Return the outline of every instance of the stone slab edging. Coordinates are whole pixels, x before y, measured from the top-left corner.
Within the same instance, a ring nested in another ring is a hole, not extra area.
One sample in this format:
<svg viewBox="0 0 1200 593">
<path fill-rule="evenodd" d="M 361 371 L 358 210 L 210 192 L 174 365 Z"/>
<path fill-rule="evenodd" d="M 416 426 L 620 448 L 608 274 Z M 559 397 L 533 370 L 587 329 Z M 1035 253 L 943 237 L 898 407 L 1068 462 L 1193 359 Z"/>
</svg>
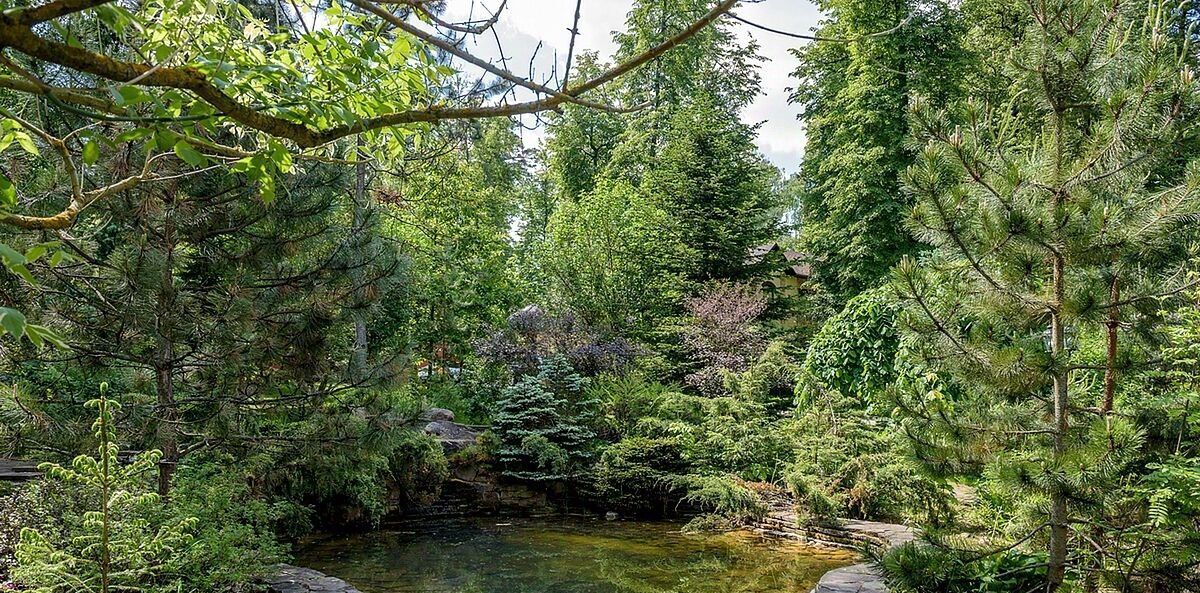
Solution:
<svg viewBox="0 0 1200 593">
<path fill-rule="evenodd" d="M 856 520 L 844 520 L 825 525 L 802 523 L 793 509 L 772 505 L 772 509 L 761 519 L 750 524 L 750 530 L 769 536 L 788 538 L 812 544 L 852 549 L 860 549 L 865 546 L 877 551 L 883 551 L 915 540 L 918 534 L 915 529 L 902 525 Z M 811 593 L 884 593 L 888 591 L 883 579 L 875 567 L 866 562 L 826 572 Z"/>
<path fill-rule="evenodd" d="M 270 593 L 362 593 L 361 591 L 339 578 L 328 576 L 316 570 L 284 564 L 277 566 L 274 575 L 265 580 Z"/>
</svg>

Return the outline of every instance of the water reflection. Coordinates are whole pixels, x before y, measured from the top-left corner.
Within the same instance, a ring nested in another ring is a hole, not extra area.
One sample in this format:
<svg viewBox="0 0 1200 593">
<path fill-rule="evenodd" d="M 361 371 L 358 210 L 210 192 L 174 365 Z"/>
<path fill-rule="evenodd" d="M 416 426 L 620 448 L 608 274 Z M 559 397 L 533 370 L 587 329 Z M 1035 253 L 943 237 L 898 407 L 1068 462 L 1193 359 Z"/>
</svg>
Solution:
<svg viewBox="0 0 1200 593">
<path fill-rule="evenodd" d="M 824 571 L 851 563 L 854 555 L 761 538 L 747 533 L 708 535 L 682 534 L 677 524 L 589 520 L 476 519 L 412 525 L 395 530 L 354 536 L 327 538 L 307 544 L 298 553 L 297 563 L 343 578 L 368 593 L 769 593 L 809 591 Z"/>
</svg>

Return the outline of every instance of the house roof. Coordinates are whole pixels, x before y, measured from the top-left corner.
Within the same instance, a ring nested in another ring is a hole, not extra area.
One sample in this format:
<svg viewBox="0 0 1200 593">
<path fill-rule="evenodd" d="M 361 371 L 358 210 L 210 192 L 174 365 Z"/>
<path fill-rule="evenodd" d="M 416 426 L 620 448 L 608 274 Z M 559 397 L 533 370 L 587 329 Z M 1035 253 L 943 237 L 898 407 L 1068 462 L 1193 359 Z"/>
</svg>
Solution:
<svg viewBox="0 0 1200 593">
<path fill-rule="evenodd" d="M 762 263 L 771 254 L 776 252 L 780 253 L 784 261 L 789 264 L 784 273 L 806 279 L 812 276 L 811 256 L 797 251 L 785 249 L 777 242 L 773 242 L 749 248 L 745 264 L 752 265 Z"/>
</svg>

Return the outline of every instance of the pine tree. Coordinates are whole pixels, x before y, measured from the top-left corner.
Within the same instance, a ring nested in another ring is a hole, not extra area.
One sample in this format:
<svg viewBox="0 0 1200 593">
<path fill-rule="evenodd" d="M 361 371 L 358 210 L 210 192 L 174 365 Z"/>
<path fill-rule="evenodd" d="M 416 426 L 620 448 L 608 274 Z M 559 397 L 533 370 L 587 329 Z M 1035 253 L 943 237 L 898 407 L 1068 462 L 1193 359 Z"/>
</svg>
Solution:
<svg viewBox="0 0 1200 593">
<path fill-rule="evenodd" d="M 1186 61 L 1187 49 L 1167 29 L 1172 13 L 1168 5 L 1085 0 L 1058 0 L 1029 4 L 1026 25 L 1005 65 L 1010 88 L 954 109 L 939 109 L 923 102 L 915 105 L 913 118 L 923 149 L 904 177 L 905 188 L 917 199 L 910 224 L 918 239 L 935 247 L 929 256 L 900 263 L 894 281 L 904 303 L 907 344 L 946 384 L 918 372 L 901 401 L 909 414 L 908 431 L 922 457 L 932 468 L 951 473 L 982 473 L 990 483 L 1004 486 L 1018 513 L 1013 523 L 1026 529 L 1013 537 L 1043 542 L 1048 556 L 1046 591 L 1100 578 L 1112 586 L 1130 575 L 1095 568 L 1094 545 L 1104 562 L 1103 517 L 1123 477 L 1132 473 L 1145 436 L 1113 399 L 1113 388 L 1088 388 L 1121 379 L 1122 355 L 1160 326 L 1163 312 L 1187 286 L 1188 251 L 1181 246 L 1178 231 L 1200 213 L 1200 165 L 1176 166 L 1172 147 L 1196 136 L 1197 77 Z M 1097 335 L 1109 344 L 1098 364 L 1087 360 L 1080 348 Z"/>
<path fill-rule="evenodd" d="M 69 356 L 77 367 L 128 385 L 123 398 L 133 419 L 131 439 L 140 448 L 160 450 L 159 495 L 168 496 L 175 468 L 190 451 L 231 444 L 238 448 L 261 427 L 256 423 L 273 414 L 299 410 L 331 394 L 327 382 L 345 377 L 353 330 L 344 308 L 358 288 L 376 294 L 391 281 L 399 263 L 391 249 L 375 249 L 366 265 L 351 253 L 356 247 L 339 236 L 349 218 L 345 171 L 321 164 L 280 183 L 277 203 L 266 205 L 252 195 L 254 188 L 236 175 L 213 174 L 162 187 L 136 189 L 95 208 L 108 215 L 71 243 L 76 258 L 49 271 L 44 281 L 52 291 L 42 305 L 66 330 L 73 352 L 35 352 L 27 373 L 43 362 L 56 363 Z M 359 386 L 378 379 L 369 375 Z"/>
</svg>

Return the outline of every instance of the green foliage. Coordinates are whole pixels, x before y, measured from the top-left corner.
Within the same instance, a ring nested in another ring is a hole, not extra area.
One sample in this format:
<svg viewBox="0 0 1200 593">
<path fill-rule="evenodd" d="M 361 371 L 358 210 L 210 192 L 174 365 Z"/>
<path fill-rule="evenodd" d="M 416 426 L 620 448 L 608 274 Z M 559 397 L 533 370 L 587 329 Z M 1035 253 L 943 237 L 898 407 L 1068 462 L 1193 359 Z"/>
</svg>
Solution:
<svg viewBox="0 0 1200 593">
<path fill-rule="evenodd" d="M 304 518 L 304 511 L 294 503 L 255 495 L 248 486 L 254 478 L 239 471 L 239 461 L 229 456 L 211 456 L 204 459 L 196 459 L 181 469 L 176 478 L 174 491 L 164 510 L 164 515 L 195 518 L 195 524 L 190 533 L 194 540 L 172 558 L 172 564 L 179 578 L 187 583 L 186 588 L 197 591 L 238 591 L 270 574 L 278 563 L 288 559 L 288 547 L 277 540 L 276 531 L 285 532 L 283 525 Z"/>
<path fill-rule="evenodd" d="M 449 367 L 461 367 L 471 354 L 471 343 L 521 303 L 518 280 L 511 267 L 515 253 L 509 238 L 518 198 L 528 175 L 514 160 L 519 154 L 520 142 L 507 122 L 489 122 L 474 129 L 446 131 L 437 141 L 449 144 L 451 148 L 428 161 L 404 165 L 402 170 L 381 181 L 378 235 L 397 245 L 407 261 L 402 283 L 375 293 L 380 302 L 380 313 L 373 316 L 369 335 L 377 350 L 409 349 L 436 374 L 449 374 Z"/>
<path fill-rule="evenodd" d="M 742 41 L 731 27 L 724 23 L 717 23 L 689 40 L 681 47 L 660 59 L 654 66 L 634 73 L 624 82 L 631 104 L 651 103 L 651 108 L 640 114 L 639 128 L 653 132 L 661 127 L 655 124 L 675 112 L 685 109 L 689 99 L 707 95 L 734 114 L 749 105 L 761 91 L 760 84 L 758 47 L 755 43 Z M 700 0 L 638 0 L 627 15 L 625 30 L 614 35 L 618 45 L 617 60 L 626 59 L 659 43 L 709 9 L 710 5 Z"/>
<path fill-rule="evenodd" d="M 858 399 L 830 391 L 800 406 L 795 420 L 786 425 L 791 437 L 793 460 L 786 476 L 787 483 L 803 509 L 815 518 L 855 517 L 875 520 L 945 524 L 952 518 L 950 490 L 945 484 L 928 476 L 912 458 L 905 435 L 893 420 L 871 413 Z"/>
<path fill-rule="evenodd" d="M 626 119 L 617 114 L 570 104 L 565 106 L 560 114 L 550 114 L 546 147 L 549 176 L 560 196 L 553 196 L 570 200 L 591 193 L 611 160 L 613 152 L 629 124 Z M 599 73 L 602 66 L 600 59 L 593 51 L 580 54 L 574 68 L 577 77 L 587 77 Z M 547 225 L 549 210 L 529 208 L 527 213 L 534 232 Z M 617 92 L 606 86 L 595 91 L 597 99 L 613 101 Z"/>
<path fill-rule="evenodd" d="M 636 435 L 642 419 L 652 416 L 657 405 L 664 395 L 675 389 L 670 386 L 648 379 L 646 373 L 639 371 L 621 375 L 602 375 L 593 379 L 588 386 L 589 398 L 599 402 L 600 410 L 597 420 L 598 431 L 601 437 L 611 440 L 617 440 Z"/>
<path fill-rule="evenodd" d="M 636 336 L 647 336 L 657 325 L 660 319 L 677 307 L 685 286 L 680 270 L 687 269 L 690 250 L 682 241 L 670 214 L 627 181 L 602 180 L 592 190 L 575 200 L 561 200 L 550 220 L 549 236 L 538 256 L 541 273 L 546 276 L 549 303 L 578 314 L 589 324 L 608 330 L 618 330 Z"/>
<path fill-rule="evenodd" d="M 901 262 L 893 275 L 904 309 L 900 323 L 915 360 L 915 371 L 898 390 L 905 428 L 925 466 L 942 474 L 979 476 L 1002 539 L 1045 547 L 1049 566 L 1044 583 L 1048 591 L 1071 587 L 1147 590 L 1177 586 L 1187 573 L 1172 557 L 1173 539 L 1194 537 L 1194 526 L 1162 538 L 1145 527 L 1146 502 L 1129 491 L 1169 447 L 1158 435 L 1164 410 L 1148 410 L 1172 400 L 1157 387 L 1137 388 L 1138 369 L 1157 356 L 1165 323 L 1179 306 L 1195 261 L 1187 230 L 1200 214 L 1200 177 L 1194 160 L 1175 151 L 1195 137 L 1200 95 L 1188 47 L 1162 24 L 1176 18 L 1173 4 L 1110 4 L 1088 0 L 1063 0 L 1044 5 L 1018 5 L 1009 26 L 1011 51 L 996 69 L 1008 82 L 962 104 L 929 99 L 914 100 L 910 119 L 921 150 L 904 174 L 904 188 L 916 201 L 908 227 L 934 250 L 926 256 Z M 1109 550 L 1140 550 L 1135 557 Z"/>
<path fill-rule="evenodd" d="M 755 129 L 730 116 L 712 97 L 703 96 L 679 109 L 670 120 L 665 135 L 665 143 L 652 169 L 647 172 L 641 188 L 670 215 L 683 243 L 695 256 L 694 263 L 686 268 L 687 278 L 694 280 L 740 279 L 748 275 L 745 260 L 750 249 L 776 238 L 781 208 L 774 191 L 778 172 L 763 159 L 754 143 Z"/>
<path fill-rule="evenodd" d="M 1045 555 L 1008 551 L 992 554 L 943 547 L 922 542 L 915 542 L 902 545 L 884 554 L 878 561 L 885 575 L 889 589 L 898 593 L 1008 593 L 1039 590 L 1045 579 Z"/>
<path fill-rule="evenodd" d="M 694 473 L 711 473 L 734 474 L 747 480 L 770 481 L 778 476 L 780 460 L 785 458 L 787 447 L 785 437 L 778 431 L 773 419 L 762 404 L 730 396 L 698 396 L 670 390 L 658 398 L 653 414 L 643 418 L 639 424 L 639 433 L 652 438 L 678 438 L 685 459 L 694 467 Z"/>
<path fill-rule="evenodd" d="M 761 517 L 766 511 L 766 507 L 756 492 L 746 487 L 736 476 L 722 475 L 689 475 L 679 479 L 679 483 L 687 492 L 683 499 L 684 503 L 709 512 L 724 519 L 737 522 Z M 705 524 L 703 518 L 695 527 Z"/>
<path fill-rule="evenodd" d="M 72 526 L 79 524 L 81 516 L 90 509 L 96 507 L 96 496 L 70 484 L 54 480 L 39 479 L 23 485 L 12 487 L 11 492 L 6 491 L 0 499 L 0 516 L 6 517 L 0 524 L 0 583 L 7 582 L 10 574 L 17 563 L 16 551 L 22 529 L 33 527 L 59 541 L 66 541 L 65 531 Z"/>
<path fill-rule="evenodd" d="M 441 446 L 431 438 L 412 427 L 422 407 L 406 389 L 386 392 L 365 391 L 344 395 L 341 410 L 331 407 L 322 414 L 310 416 L 302 421 L 285 423 L 291 437 L 271 447 L 262 447 L 247 461 L 250 470 L 269 490 L 297 503 L 312 506 L 318 525 L 336 527 L 378 525 L 393 504 L 406 505 L 427 502 L 437 494 L 449 471 Z M 401 494 L 398 501 L 392 497 L 392 485 Z"/>
<path fill-rule="evenodd" d="M 1138 489 L 1148 500 L 1148 521 L 1153 526 L 1163 528 L 1184 524 L 1200 515 L 1200 459 L 1183 457 L 1172 457 L 1161 463 L 1151 464 L 1146 468 L 1151 471 L 1142 478 L 1142 483 Z"/>
<path fill-rule="evenodd" d="M 725 388 L 736 398 L 754 402 L 763 406 L 768 415 L 775 416 L 792 407 L 794 393 L 801 370 L 788 353 L 786 343 L 781 341 L 770 342 L 761 355 L 753 361 L 744 373 L 726 373 L 725 378 Z"/>
<path fill-rule="evenodd" d="M 592 428 L 597 406 L 595 402 L 587 397 L 587 379 L 579 376 L 562 355 L 553 355 L 542 362 L 536 375 L 525 376 L 505 391 L 494 418 L 493 429 L 500 441 L 496 456 L 508 476 L 531 481 L 552 481 L 578 478 L 594 455 L 595 434 Z"/>
<path fill-rule="evenodd" d="M 98 507 L 84 513 L 79 524 L 72 526 L 60 541 L 34 528 L 23 529 L 16 551 L 18 565 L 13 572 L 14 579 L 38 593 L 58 593 L 66 591 L 169 591 L 178 586 L 173 568 L 181 553 L 193 540 L 192 534 L 198 523 L 196 518 L 161 518 L 158 495 L 148 491 L 145 476 L 158 462 L 160 455 L 156 450 L 144 453 L 125 466 L 119 460 L 113 416 L 119 405 L 106 397 L 102 391 L 101 398 L 87 403 L 98 412 L 93 432 L 98 442 L 96 457 L 80 455 L 68 467 L 43 463 L 42 469 L 50 479 L 74 484 L 96 497 Z"/>
<path fill-rule="evenodd" d="M 839 393 L 866 403 L 877 403 L 881 401 L 883 393 L 897 379 L 896 358 L 899 341 L 897 318 L 900 310 L 890 289 L 886 287 L 867 291 L 848 301 L 844 309 L 825 323 L 811 341 L 801 369 L 801 377 L 797 392 L 801 405 L 806 405 L 822 393 Z"/>
<path fill-rule="evenodd" d="M 913 158 L 905 143 L 910 129 L 906 111 L 910 96 L 918 92 L 940 102 L 956 98 L 969 65 L 960 47 L 961 25 L 957 13 L 949 9 L 950 3 L 901 0 L 824 0 L 818 4 L 827 16 L 815 34 L 827 38 L 857 40 L 851 43 L 814 43 L 794 52 L 801 62 L 794 75 L 800 81 L 791 99 L 802 107 L 806 131 L 805 157 L 799 175 L 801 236 L 800 249 L 815 256 L 817 280 L 832 294 L 844 299 L 886 281 L 888 270 L 904 255 L 914 253 L 919 246 L 901 225 L 912 199 L 900 190 L 899 175 Z"/>
<path fill-rule="evenodd" d="M 651 438 L 631 435 L 605 448 L 590 476 L 595 498 L 603 508 L 611 508 L 624 514 L 638 515 L 647 514 L 669 515 L 673 504 L 680 500 L 689 484 L 683 477 L 689 468 L 678 440 L 669 437 Z"/>
</svg>

